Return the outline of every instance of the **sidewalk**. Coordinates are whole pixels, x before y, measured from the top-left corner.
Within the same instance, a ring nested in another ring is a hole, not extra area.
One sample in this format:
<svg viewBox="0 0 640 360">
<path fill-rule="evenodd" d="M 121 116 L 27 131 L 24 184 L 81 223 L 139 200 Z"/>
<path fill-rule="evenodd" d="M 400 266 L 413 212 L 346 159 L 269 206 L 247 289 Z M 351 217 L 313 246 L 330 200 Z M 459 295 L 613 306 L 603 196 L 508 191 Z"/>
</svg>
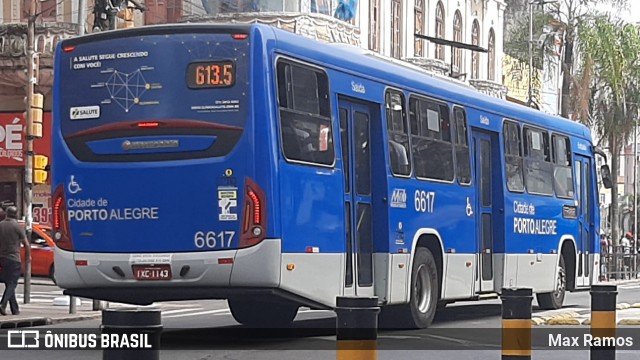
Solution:
<svg viewBox="0 0 640 360">
<path fill-rule="evenodd" d="M 591 310 L 587 308 L 570 308 L 566 309 L 538 312 L 532 316 L 532 325 L 590 325 Z M 616 304 L 616 323 L 619 325 L 640 325 L 640 302 L 631 304 L 621 302 Z M 640 279 L 631 279 L 627 280 L 616 280 L 597 283 L 600 285 L 618 285 L 618 290 L 626 288 L 640 288 Z"/>
<path fill-rule="evenodd" d="M 61 296 L 56 299 L 56 303 L 65 301 L 65 305 L 54 305 L 53 299 L 50 303 L 36 302 L 32 302 L 29 304 L 24 304 L 21 296 L 18 300 L 20 308 L 20 315 L 11 315 L 10 311 L 7 306 L 8 315 L 4 316 L 0 315 L 0 329 L 47 325 L 65 322 L 79 321 L 93 319 L 99 319 L 101 316 L 101 311 L 96 311 L 92 310 L 92 301 L 87 299 L 81 299 L 81 304 L 77 306 L 75 314 L 70 314 L 68 297 Z"/>
</svg>

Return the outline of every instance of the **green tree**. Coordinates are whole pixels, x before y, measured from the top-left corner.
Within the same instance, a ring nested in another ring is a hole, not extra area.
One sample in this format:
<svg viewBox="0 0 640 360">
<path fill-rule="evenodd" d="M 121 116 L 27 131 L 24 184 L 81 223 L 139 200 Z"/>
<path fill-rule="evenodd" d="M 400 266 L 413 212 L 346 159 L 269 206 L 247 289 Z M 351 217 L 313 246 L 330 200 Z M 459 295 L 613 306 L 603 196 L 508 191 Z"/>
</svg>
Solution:
<svg viewBox="0 0 640 360">
<path fill-rule="evenodd" d="M 637 26 L 614 21 L 608 16 L 584 17 L 579 35 L 579 48 L 581 56 L 580 72 L 576 78 L 574 95 L 578 119 L 592 128 L 602 145 L 607 145 L 611 154 L 611 172 L 614 178 L 611 209 L 612 238 L 617 244 L 619 240 L 618 228 L 619 216 L 617 183 L 616 174 L 618 174 L 619 156 L 623 147 L 628 141 L 633 132 L 640 104 L 640 63 L 638 54 L 640 54 L 640 32 Z"/>
<path fill-rule="evenodd" d="M 546 12 L 538 5 L 534 5 L 534 40 L 541 35 L 543 26 L 548 24 L 551 18 L 558 20 L 562 23 L 562 30 L 564 37 L 562 67 L 562 86 L 560 115 L 568 119 L 570 113 L 574 112 L 576 107 L 571 95 L 575 80 L 574 76 L 577 46 L 580 29 L 586 19 L 599 7 L 603 8 L 608 6 L 612 9 L 622 10 L 626 8 L 629 0 L 557 0 L 555 4 L 549 4 L 545 5 Z M 503 45 L 506 53 L 523 61 L 528 61 L 529 21 L 528 10 L 526 16 L 522 16 L 520 21 L 516 21 L 516 26 L 510 30 L 510 40 Z M 546 49 L 534 51 L 534 68 L 542 68 L 544 55 L 549 53 L 548 43 Z M 528 4 L 530 0 L 522 0 L 523 4 Z"/>
</svg>

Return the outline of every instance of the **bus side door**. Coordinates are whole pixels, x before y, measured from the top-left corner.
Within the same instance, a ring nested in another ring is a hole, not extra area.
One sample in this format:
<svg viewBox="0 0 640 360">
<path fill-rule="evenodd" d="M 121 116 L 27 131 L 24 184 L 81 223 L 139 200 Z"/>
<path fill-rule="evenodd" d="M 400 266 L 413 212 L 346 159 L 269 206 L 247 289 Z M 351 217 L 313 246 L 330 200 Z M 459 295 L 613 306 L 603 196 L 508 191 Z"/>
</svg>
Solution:
<svg viewBox="0 0 640 360">
<path fill-rule="evenodd" d="M 499 180 L 494 178 L 494 168 L 500 164 L 494 164 L 494 148 L 498 143 L 488 134 L 483 132 L 473 131 L 474 174 L 477 204 L 476 203 L 477 241 L 476 283 L 475 288 L 476 293 L 494 291 L 494 261 L 493 257 L 494 241 L 494 224 L 496 220 L 494 215 L 493 206 L 495 201 L 493 192 L 495 191 L 494 183 Z"/>
<path fill-rule="evenodd" d="M 344 178 L 345 178 L 345 211 L 346 243 L 344 295 L 363 296 L 373 296 L 374 292 L 373 251 L 373 229 L 371 167 L 371 114 L 375 112 L 370 109 L 372 105 L 368 105 L 339 98 L 339 115 Z"/>
</svg>

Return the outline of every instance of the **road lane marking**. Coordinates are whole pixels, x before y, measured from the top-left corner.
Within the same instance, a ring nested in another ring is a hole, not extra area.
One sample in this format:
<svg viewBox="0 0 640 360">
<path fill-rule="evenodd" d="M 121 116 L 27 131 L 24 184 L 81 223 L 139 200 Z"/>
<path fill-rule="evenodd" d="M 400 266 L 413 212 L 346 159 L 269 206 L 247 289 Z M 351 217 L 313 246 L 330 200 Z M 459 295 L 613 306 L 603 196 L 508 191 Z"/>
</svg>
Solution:
<svg viewBox="0 0 640 360">
<path fill-rule="evenodd" d="M 228 313 L 231 311 L 228 309 L 218 309 L 216 310 L 212 310 L 193 313 L 179 314 L 175 315 L 163 316 L 163 318 L 174 318 L 190 316 L 194 316 L 211 314 Z"/>
<path fill-rule="evenodd" d="M 172 310 L 162 311 L 162 315 L 164 316 L 165 315 L 178 313 L 182 312 L 195 311 L 203 310 L 203 308 L 199 307 L 201 308 L 188 308 Z"/>
</svg>

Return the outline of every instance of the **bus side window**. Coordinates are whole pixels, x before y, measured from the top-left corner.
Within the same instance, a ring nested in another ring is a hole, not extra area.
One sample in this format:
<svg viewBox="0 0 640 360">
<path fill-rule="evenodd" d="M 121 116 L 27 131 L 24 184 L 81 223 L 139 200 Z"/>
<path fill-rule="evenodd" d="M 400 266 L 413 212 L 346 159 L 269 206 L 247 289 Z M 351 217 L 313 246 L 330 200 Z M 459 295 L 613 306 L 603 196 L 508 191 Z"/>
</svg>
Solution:
<svg viewBox="0 0 640 360">
<path fill-rule="evenodd" d="M 464 109 L 458 107 L 454 108 L 455 122 L 455 141 L 456 163 L 456 167 L 458 182 L 461 184 L 467 185 L 471 183 L 470 152 L 468 141 L 468 133 L 466 115 Z"/>
<path fill-rule="evenodd" d="M 524 192 L 523 165 L 520 130 L 517 123 L 509 121 L 505 121 L 503 127 L 503 137 L 505 157 L 506 177 L 508 190 L 514 192 Z"/>
<path fill-rule="evenodd" d="M 411 168 L 409 152 L 409 146 L 408 129 L 406 123 L 404 107 L 404 97 L 401 93 L 393 91 L 388 91 L 386 95 L 386 107 L 387 127 L 389 147 L 389 159 L 392 173 L 395 175 L 409 175 L 411 172 Z"/>
<path fill-rule="evenodd" d="M 283 152 L 286 159 L 324 165 L 331 165 L 334 161 L 334 149 L 330 115 L 329 92 L 328 79 L 326 74 L 318 70 L 284 61 L 280 61 L 277 66 L 278 96 L 280 111 L 280 127 Z"/>
<path fill-rule="evenodd" d="M 549 137 L 546 131 L 534 129 L 528 127 L 524 127 L 525 151 L 525 182 L 528 193 L 547 195 L 553 195 L 553 167 L 551 163 Z"/>
<path fill-rule="evenodd" d="M 448 181 L 453 181 L 454 177 L 453 148 L 450 125 L 449 110 L 446 105 L 412 97 L 410 100 L 410 115 L 413 157 L 416 177 L 430 179 Z"/>
<path fill-rule="evenodd" d="M 564 198 L 574 198 L 574 187 L 570 141 L 568 137 L 553 134 L 552 137 L 553 152 L 554 174 L 554 185 L 556 196 Z"/>
</svg>

